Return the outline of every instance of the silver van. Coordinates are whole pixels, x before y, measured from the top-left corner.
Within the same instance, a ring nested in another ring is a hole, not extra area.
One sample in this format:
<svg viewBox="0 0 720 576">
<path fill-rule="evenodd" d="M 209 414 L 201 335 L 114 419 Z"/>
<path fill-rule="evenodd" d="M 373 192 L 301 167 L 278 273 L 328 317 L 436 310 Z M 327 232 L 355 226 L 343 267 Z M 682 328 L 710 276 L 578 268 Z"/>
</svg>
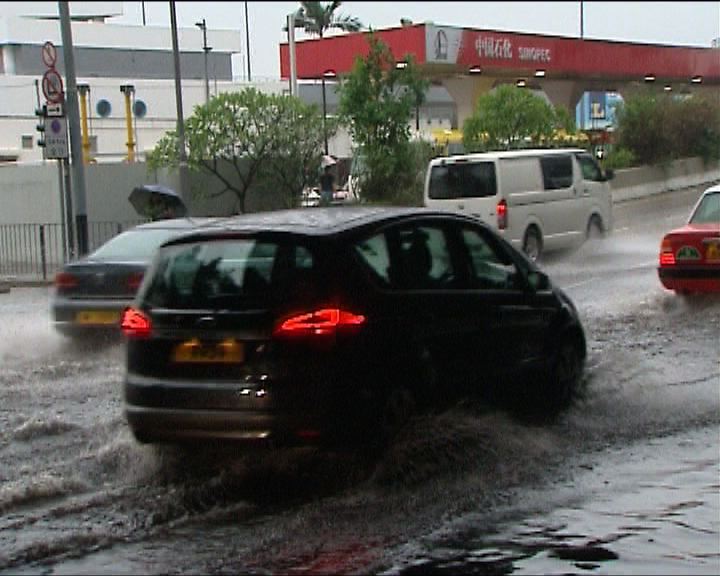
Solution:
<svg viewBox="0 0 720 576">
<path fill-rule="evenodd" d="M 537 260 L 543 252 L 576 247 L 589 238 L 607 233 L 613 226 L 612 199 L 609 181 L 613 176 L 612 171 L 603 171 L 591 154 L 580 148 L 532 149 L 479 153 L 431 159 L 427 170 L 424 194 L 424 205 L 431 208 L 457 210 L 477 217 L 494 227 L 517 248 L 522 249 L 532 260 Z"/>
</svg>

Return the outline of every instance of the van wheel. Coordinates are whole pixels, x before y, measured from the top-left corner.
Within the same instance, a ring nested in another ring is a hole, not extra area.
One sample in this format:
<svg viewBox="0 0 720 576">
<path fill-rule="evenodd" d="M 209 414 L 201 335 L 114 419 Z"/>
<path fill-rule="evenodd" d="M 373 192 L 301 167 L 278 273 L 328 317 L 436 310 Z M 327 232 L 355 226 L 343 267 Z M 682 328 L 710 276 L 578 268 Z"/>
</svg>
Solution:
<svg viewBox="0 0 720 576">
<path fill-rule="evenodd" d="M 603 228 L 602 223 L 600 219 L 597 215 L 592 215 L 588 222 L 586 236 L 588 240 L 601 238 L 603 235 Z"/>
<path fill-rule="evenodd" d="M 531 226 L 526 230 L 523 242 L 523 251 L 531 260 L 536 261 L 539 259 L 542 251 L 542 241 L 538 230 L 535 226 Z"/>
</svg>

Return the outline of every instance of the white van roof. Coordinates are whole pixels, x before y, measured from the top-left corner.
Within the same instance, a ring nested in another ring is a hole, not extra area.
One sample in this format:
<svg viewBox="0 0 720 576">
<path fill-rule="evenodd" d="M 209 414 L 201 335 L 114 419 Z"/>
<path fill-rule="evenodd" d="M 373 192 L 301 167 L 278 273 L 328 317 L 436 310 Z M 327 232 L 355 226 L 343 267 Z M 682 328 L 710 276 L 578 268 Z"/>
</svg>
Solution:
<svg viewBox="0 0 720 576">
<path fill-rule="evenodd" d="M 431 165 L 447 163 L 461 162 L 473 160 L 486 160 L 553 155 L 572 153 L 587 153 L 587 150 L 580 148 L 536 148 L 533 149 L 502 150 L 460 155 L 456 155 L 444 157 L 438 157 L 431 160 Z"/>
</svg>

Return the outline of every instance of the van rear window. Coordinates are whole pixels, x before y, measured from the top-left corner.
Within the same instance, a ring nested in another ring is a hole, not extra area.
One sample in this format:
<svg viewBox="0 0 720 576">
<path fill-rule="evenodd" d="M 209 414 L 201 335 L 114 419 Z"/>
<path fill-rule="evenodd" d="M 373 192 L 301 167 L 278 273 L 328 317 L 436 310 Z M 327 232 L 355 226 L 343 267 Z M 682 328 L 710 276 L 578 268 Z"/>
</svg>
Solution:
<svg viewBox="0 0 720 576">
<path fill-rule="evenodd" d="M 144 302 L 154 307 L 192 309 L 221 309 L 239 310 L 247 307 L 249 303 L 267 303 L 271 298 L 285 299 L 305 291 L 313 291 L 314 259 L 309 249 L 301 245 L 248 238 L 179 244 L 160 249 L 150 273 L 149 284 L 142 297 Z"/>
<path fill-rule="evenodd" d="M 495 164 L 491 162 L 469 162 L 467 163 L 450 163 L 443 165 L 439 165 L 431 167 L 428 195 L 430 199 L 445 199 L 487 197 L 495 196 L 497 192 Z"/>
</svg>

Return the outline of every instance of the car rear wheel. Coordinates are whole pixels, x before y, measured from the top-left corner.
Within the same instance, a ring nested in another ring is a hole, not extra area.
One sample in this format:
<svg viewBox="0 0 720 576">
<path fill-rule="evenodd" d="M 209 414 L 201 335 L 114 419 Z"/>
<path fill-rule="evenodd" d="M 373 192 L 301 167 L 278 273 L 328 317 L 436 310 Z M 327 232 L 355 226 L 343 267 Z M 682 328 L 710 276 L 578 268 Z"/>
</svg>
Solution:
<svg viewBox="0 0 720 576">
<path fill-rule="evenodd" d="M 382 411 L 380 422 L 380 429 L 381 439 L 383 443 L 387 443 L 393 440 L 404 426 L 409 422 L 417 410 L 417 400 L 414 393 L 406 386 L 401 386 L 394 389 L 386 396 Z"/>
<path fill-rule="evenodd" d="M 553 408 L 564 408 L 570 403 L 579 387 L 582 373 L 582 358 L 574 341 L 569 338 L 564 338 L 561 343 L 556 353 L 550 375 L 549 397 L 548 401 Z"/>
<path fill-rule="evenodd" d="M 540 233 L 536 226 L 530 226 L 525 233 L 523 243 L 523 251 L 531 260 L 535 261 L 539 260 L 542 250 L 542 242 Z"/>
</svg>

